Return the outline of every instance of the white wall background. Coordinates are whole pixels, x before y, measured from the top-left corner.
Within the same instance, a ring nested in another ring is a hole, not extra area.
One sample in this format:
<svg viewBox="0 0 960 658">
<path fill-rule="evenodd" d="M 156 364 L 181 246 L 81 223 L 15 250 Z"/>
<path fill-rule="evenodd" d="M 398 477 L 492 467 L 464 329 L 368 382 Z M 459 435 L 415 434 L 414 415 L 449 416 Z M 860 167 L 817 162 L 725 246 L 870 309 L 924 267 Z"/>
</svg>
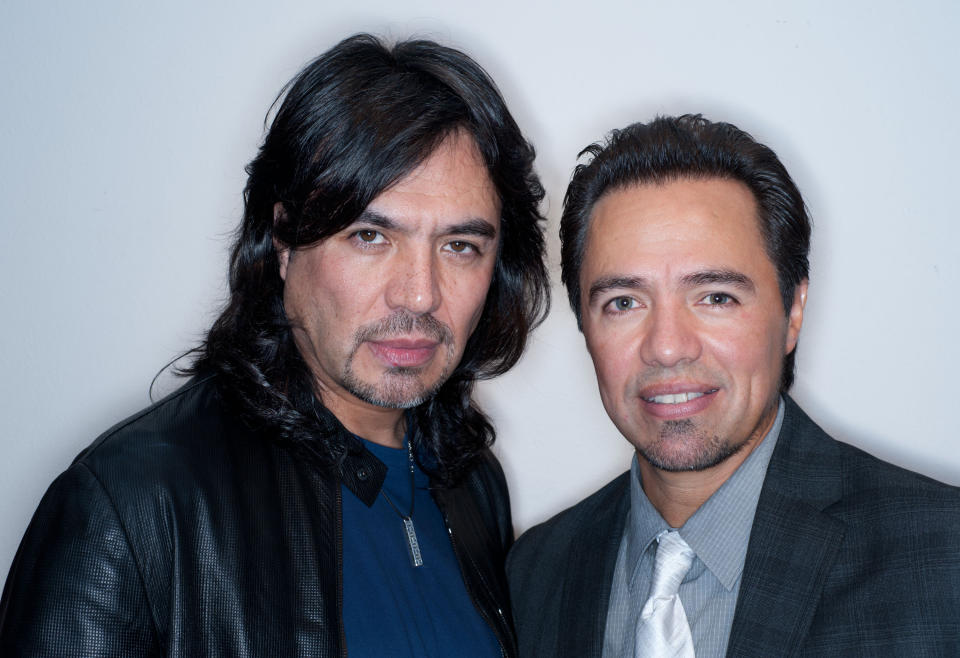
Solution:
<svg viewBox="0 0 960 658">
<path fill-rule="evenodd" d="M 960 460 L 953 420 L 960 355 L 954 327 L 960 317 L 960 227 L 957 207 L 960 88 L 960 4 L 950 0 L 778 3 L 764 0 L 661 2 L 552 2 L 413 0 L 134 3 L 0 0 L 0 219 L 5 246 L 0 264 L 0 579 L 4 577 L 30 516 L 49 482 L 102 430 L 148 403 L 149 380 L 165 362 L 196 343 L 223 299 L 227 243 L 240 214 L 243 167 L 258 146 L 264 114 L 280 87 L 308 60 L 352 32 L 364 30 L 396 38 L 417 34 L 466 49 L 491 72 L 539 153 L 538 167 L 549 195 L 551 266 L 558 282 L 558 222 L 562 195 L 578 151 L 610 129 L 660 113 L 698 112 L 738 124 L 778 151 L 804 193 L 815 221 L 810 300 L 801 342 L 795 396 L 830 432 L 890 460 L 958 485 Z M 478 392 L 500 431 L 497 448 L 510 481 L 517 529 L 523 529 L 589 493 L 627 465 L 630 452 L 601 409 L 591 366 L 560 288 L 556 288 L 554 310 L 516 369 Z"/>
</svg>

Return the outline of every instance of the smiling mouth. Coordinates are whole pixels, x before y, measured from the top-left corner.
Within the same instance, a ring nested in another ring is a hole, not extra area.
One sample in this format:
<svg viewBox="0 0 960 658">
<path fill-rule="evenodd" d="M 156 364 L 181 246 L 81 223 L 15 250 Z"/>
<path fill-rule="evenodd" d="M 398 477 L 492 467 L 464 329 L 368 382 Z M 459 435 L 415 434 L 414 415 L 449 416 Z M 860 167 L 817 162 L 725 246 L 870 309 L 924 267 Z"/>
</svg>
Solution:
<svg viewBox="0 0 960 658">
<path fill-rule="evenodd" d="M 679 404 L 688 402 L 716 392 L 720 389 L 715 388 L 700 392 L 683 392 L 679 393 L 658 395 L 650 397 L 641 397 L 644 401 L 657 404 Z"/>
</svg>

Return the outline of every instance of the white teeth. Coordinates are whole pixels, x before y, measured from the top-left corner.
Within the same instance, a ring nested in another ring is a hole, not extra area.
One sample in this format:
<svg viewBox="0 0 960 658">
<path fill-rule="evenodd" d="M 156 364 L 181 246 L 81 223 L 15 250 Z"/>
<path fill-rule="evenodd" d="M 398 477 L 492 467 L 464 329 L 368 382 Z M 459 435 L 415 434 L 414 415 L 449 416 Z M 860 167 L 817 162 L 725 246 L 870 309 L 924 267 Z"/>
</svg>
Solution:
<svg viewBox="0 0 960 658">
<path fill-rule="evenodd" d="M 705 394 L 698 392 L 689 392 L 687 393 L 683 393 L 660 395 L 653 397 L 650 401 L 660 404 L 676 404 L 686 402 L 703 396 Z"/>
</svg>

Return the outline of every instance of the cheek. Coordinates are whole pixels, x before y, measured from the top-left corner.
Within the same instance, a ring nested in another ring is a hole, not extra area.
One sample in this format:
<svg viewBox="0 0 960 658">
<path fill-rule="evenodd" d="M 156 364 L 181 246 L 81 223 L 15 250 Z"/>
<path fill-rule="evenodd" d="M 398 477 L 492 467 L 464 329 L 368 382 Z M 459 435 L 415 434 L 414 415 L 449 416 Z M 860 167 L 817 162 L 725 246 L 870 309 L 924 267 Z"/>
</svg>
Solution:
<svg viewBox="0 0 960 658">
<path fill-rule="evenodd" d="M 353 255 L 342 256 L 335 254 L 324 263 L 327 274 L 323 278 L 322 286 L 325 290 L 321 301 L 330 307 L 327 312 L 348 323 L 356 325 L 366 324 L 383 319 L 391 313 L 386 302 L 388 288 L 396 282 L 391 278 L 397 274 L 396 269 L 386 267 L 375 259 L 366 260 L 360 259 Z"/>
<path fill-rule="evenodd" d="M 315 261 L 315 280 L 321 285 L 340 294 L 345 295 L 349 292 L 359 292 L 369 287 L 375 282 L 380 282 L 386 280 L 381 274 L 355 256 L 345 255 L 331 249 Z"/>
<path fill-rule="evenodd" d="M 769 387 L 770 382 L 777 381 L 782 361 L 785 336 L 785 320 L 758 315 L 745 324 L 749 330 L 723 332 L 713 335 L 711 351 L 732 376 L 746 382 L 751 382 L 751 387 L 762 391 Z"/>
<path fill-rule="evenodd" d="M 631 371 L 631 360 L 627 356 L 629 350 L 616 335 L 599 335 L 594 331 L 587 340 L 587 348 L 593 362 L 599 389 L 605 405 L 622 397 L 622 392 Z"/>
<path fill-rule="evenodd" d="M 472 333 L 481 318 L 491 282 L 493 266 L 465 273 L 452 272 L 446 276 L 441 284 L 445 318 L 438 313 L 438 319 L 447 322 L 455 332 L 465 337 Z"/>
<path fill-rule="evenodd" d="M 291 261 L 284 292 L 284 302 L 288 312 L 292 309 L 323 324 L 323 332 L 329 335 L 353 331 L 359 325 L 374 319 L 375 312 L 371 310 L 381 292 L 374 282 L 383 281 L 383 277 L 365 275 L 351 259 L 340 257 L 337 253 L 317 254 L 310 257 Z"/>
</svg>

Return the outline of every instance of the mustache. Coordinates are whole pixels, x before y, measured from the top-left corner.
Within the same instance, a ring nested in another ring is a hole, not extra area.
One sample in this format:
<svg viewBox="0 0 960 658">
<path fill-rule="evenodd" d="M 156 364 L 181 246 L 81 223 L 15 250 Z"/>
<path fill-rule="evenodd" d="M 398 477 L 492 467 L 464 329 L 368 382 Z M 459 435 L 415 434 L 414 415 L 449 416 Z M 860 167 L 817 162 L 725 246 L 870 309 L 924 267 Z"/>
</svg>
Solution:
<svg viewBox="0 0 960 658">
<path fill-rule="evenodd" d="M 652 385 L 656 385 L 678 379 L 687 379 L 724 385 L 727 383 L 727 377 L 720 373 L 710 371 L 701 366 L 683 364 L 683 365 L 667 367 L 659 366 L 649 367 L 634 377 L 633 384 L 635 390 L 641 390 Z"/>
<path fill-rule="evenodd" d="M 354 341 L 356 347 L 367 341 L 375 341 L 406 334 L 417 333 L 448 346 L 453 344 L 453 332 L 447 325 L 433 317 L 431 314 L 415 315 L 405 311 L 399 311 L 376 322 L 361 327 L 355 332 Z"/>
</svg>

